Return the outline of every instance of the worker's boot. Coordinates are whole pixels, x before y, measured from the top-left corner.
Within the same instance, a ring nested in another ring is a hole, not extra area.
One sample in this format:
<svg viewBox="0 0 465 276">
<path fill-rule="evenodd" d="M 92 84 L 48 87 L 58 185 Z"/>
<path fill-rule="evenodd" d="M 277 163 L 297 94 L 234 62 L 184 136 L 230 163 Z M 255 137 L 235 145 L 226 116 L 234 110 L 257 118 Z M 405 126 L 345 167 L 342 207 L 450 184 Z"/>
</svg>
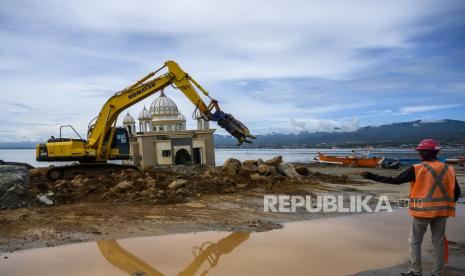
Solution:
<svg viewBox="0 0 465 276">
<path fill-rule="evenodd" d="M 409 272 L 401 273 L 399 274 L 402 276 L 422 276 L 421 272 L 420 274 L 415 273 L 412 271 L 407 271 Z"/>
</svg>

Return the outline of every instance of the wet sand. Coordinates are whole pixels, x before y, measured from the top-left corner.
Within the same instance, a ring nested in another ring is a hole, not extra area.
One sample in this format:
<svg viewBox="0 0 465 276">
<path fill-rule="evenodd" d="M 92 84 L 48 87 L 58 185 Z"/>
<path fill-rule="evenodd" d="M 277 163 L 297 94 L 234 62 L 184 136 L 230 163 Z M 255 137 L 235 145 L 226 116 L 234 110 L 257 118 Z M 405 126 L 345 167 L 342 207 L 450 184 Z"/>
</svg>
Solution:
<svg viewBox="0 0 465 276">
<path fill-rule="evenodd" d="M 49 207 L 33 207 L 0 211 L 0 275 L 119 275 L 127 275 L 126 269 L 110 263 L 129 254 L 137 259 L 132 265 L 141 265 L 151 273 L 145 275 L 171 275 L 187 269 L 205 270 L 208 266 L 204 260 L 198 261 L 192 252 L 193 248 L 200 247 L 205 250 L 194 249 L 199 258 L 209 256 L 212 273 L 224 275 L 253 274 L 282 275 L 343 275 L 359 273 L 363 275 L 396 275 L 407 268 L 407 238 L 410 219 L 403 209 L 394 214 L 347 215 L 347 213 L 310 213 L 303 211 L 295 213 L 263 213 L 263 194 L 280 194 L 347 193 L 373 196 L 388 195 L 391 200 L 408 197 L 408 185 L 391 185 L 372 182 L 360 178 L 358 173 L 366 169 L 322 166 L 309 168 L 313 171 L 336 176 L 347 176 L 350 181 L 314 182 L 271 187 L 259 186 L 250 190 L 226 194 L 206 194 L 187 203 L 174 204 L 127 203 L 113 202 L 69 204 Z M 451 245 L 453 250 L 448 275 L 464 275 L 465 237 L 463 206 L 458 217 L 449 221 L 449 239 L 458 243 Z M 127 254 L 102 257 L 102 248 L 114 252 L 120 245 Z M 398 175 L 398 170 L 373 170 L 376 174 Z M 465 183 L 464 168 L 457 168 L 459 183 Z M 425 267 L 432 266 L 429 258 L 425 257 Z M 285 223 L 284 230 L 265 231 L 282 228 Z"/>
<path fill-rule="evenodd" d="M 313 171 L 338 176 L 349 176 L 349 183 L 325 182 L 286 185 L 269 188 L 261 187 L 237 193 L 205 195 L 183 204 L 164 204 L 111 202 L 71 204 L 48 207 L 32 207 L 0 211 L 0 252 L 12 252 L 20 250 L 104 239 L 115 239 L 205 231 L 263 231 L 282 227 L 282 223 L 307 220 L 316 218 L 348 215 L 344 213 L 310 213 L 306 212 L 288 213 L 263 213 L 263 194 L 294 194 L 307 195 L 317 193 L 346 193 L 377 196 L 386 194 L 393 201 L 408 196 L 409 184 L 393 185 L 377 183 L 361 179 L 358 174 L 367 169 L 327 166 L 319 167 L 309 167 Z M 371 171 L 385 175 L 396 175 L 401 171 L 395 170 L 380 170 L 372 169 Z M 465 184 L 464 169 L 460 166 L 457 170 L 459 183 Z M 461 190 L 465 190 L 464 184 Z"/>
<path fill-rule="evenodd" d="M 330 218 L 285 224 L 283 229 L 260 233 L 238 232 L 206 232 L 93 242 L 48 248 L 34 249 L 7 254 L 8 259 L 0 259 L 0 275 L 137 275 L 136 272 L 143 272 L 148 275 L 198 275 L 206 271 L 214 275 L 352 275 L 364 271 L 361 275 L 395 275 L 406 268 L 408 253 L 407 237 L 411 220 L 405 209 L 399 209 L 392 213 L 370 214 Z M 464 249 L 465 233 L 465 207 L 460 205 L 455 219 L 449 219 L 447 234 L 453 248 L 458 247 L 462 250 L 451 250 L 451 263 L 447 268 L 447 275 L 463 275 L 465 259 Z M 426 234 L 424 252 L 428 257 L 430 245 L 430 235 Z M 427 256 L 425 267 L 430 266 Z"/>
</svg>

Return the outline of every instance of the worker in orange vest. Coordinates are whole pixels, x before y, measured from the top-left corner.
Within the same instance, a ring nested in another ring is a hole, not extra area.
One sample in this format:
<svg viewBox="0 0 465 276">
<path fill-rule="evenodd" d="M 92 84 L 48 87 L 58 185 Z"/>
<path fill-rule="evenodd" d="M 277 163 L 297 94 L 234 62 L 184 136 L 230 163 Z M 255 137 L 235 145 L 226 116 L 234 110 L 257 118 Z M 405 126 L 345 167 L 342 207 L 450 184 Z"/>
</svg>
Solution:
<svg viewBox="0 0 465 276">
<path fill-rule="evenodd" d="M 460 196 L 461 192 L 455 174 L 454 168 L 447 164 L 438 161 L 437 157 L 440 147 L 439 143 L 432 139 L 426 139 L 420 142 L 416 149 L 421 157 L 423 163 L 417 164 L 403 172 L 398 177 L 387 177 L 365 172 L 360 173 L 365 178 L 380 182 L 394 184 L 399 184 L 410 182 L 409 212 L 413 217 L 413 221 L 409 237 L 410 249 L 410 270 L 400 275 L 409 276 L 416 276 L 421 275 L 421 246 L 424 235 L 429 224 L 432 234 L 432 241 L 434 252 L 433 268 L 432 275 L 438 276 L 442 274 L 444 263 L 444 247 L 446 223 L 448 217 L 455 217 L 455 203 Z"/>
</svg>

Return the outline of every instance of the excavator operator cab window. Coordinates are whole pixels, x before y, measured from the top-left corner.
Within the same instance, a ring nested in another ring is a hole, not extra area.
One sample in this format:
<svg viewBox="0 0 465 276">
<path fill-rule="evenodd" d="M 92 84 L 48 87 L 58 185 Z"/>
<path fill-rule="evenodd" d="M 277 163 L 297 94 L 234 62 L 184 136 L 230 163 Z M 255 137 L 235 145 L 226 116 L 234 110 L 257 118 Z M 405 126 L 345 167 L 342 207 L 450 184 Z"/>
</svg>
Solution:
<svg viewBox="0 0 465 276">
<path fill-rule="evenodd" d="M 118 148 L 119 152 L 119 154 L 129 154 L 129 139 L 127 130 L 124 128 L 117 128 L 114 135 L 115 135 L 113 140 L 112 147 L 113 148 Z"/>
</svg>

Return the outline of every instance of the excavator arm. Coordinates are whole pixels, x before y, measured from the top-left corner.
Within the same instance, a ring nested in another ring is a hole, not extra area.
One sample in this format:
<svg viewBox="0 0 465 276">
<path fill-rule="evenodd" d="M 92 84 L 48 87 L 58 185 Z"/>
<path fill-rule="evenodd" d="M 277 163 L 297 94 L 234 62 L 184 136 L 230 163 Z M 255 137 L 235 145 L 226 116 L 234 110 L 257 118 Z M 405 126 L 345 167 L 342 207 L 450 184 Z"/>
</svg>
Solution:
<svg viewBox="0 0 465 276">
<path fill-rule="evenodd" d="M 215 243 L 209 242 L 205 242 L 202 246 L 193 248 L 194 260 L 182 271 L 177 274 L 180 276 L 206 275 L 212 268 L 217 266 L 221 256 L 228 254 L 244 242 L 250 237 L 250 233 L 246 232 L 234 232 Z M 97 243 L 101 253 L 107 261 L 121 270 L 126 272 L 130 275 L 160 276 L 164 274 L 120 246 L 116 240 L 100 240 Z M 209 266 L 205 271 L 198 273 L 203 266 L 203 265 L 208 262 Z"/>
<path fill-rule="evenodd" d="M 112 137 L 111 132 L 114 131 L 114 125 L 119 114 L 128 107 L 171 85 L 181 90 L 186 97 L 191 101 L 199 112 L 199 117 L 208 120 L 217 121 L 219 125 L 227 131 L 238 140 L 238 146 L 244 142 L 252 143 L 247 138 L 255 139 L 247 127 L 233 117 L 232 115 L 224 113 L 220 108 L 217 101 L 211 98 L 208 92 L 199 85 L 195 80 L 182 70 L 176 62 L 172 61 L 167 61 L 163 66 L 155 71 L 150 73 L 139 81 L 114 95 L 105 103 L 95 121 L 89 125 L 88 136 L 88 147 L 97 149 L 97 161 L 102 161 L 107 160 Z M 194 86 L 212 101 L 208 105 L 202 100 Z M 169 73 L 156 77 L 157 73 L 166 67 Z"/>
</svg>

